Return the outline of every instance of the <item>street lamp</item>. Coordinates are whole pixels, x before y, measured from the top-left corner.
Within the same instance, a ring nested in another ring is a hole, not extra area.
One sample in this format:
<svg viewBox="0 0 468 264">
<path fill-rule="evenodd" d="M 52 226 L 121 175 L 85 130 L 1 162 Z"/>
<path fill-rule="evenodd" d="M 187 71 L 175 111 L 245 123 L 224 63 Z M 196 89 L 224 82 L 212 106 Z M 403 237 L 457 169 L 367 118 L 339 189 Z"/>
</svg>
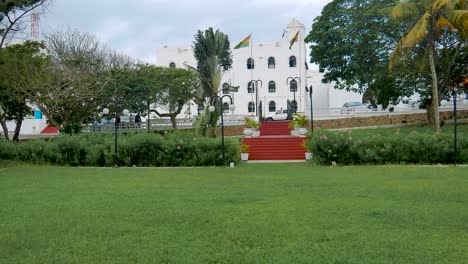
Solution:
<svg viewBox="0 0 468 264">
<path fill-rule="evenodd" d="M 117 135 L 118 135 L 117 131 L 118 127 L 117 116 L 117 112 L 115 112 L 115 117 L 114 126 L 115 134 L 114 151 L 114 157 L 117 158 Z M 110 112 L 108 108 L 104 108 L 103 110 L 103 114 L 107 115 Z M 129 110 L 125 109 L 123 111 L 123 115 L 127 116 L 129 114 Z"/>
<path fill-rule="evenodd" d="M 453 90 L 453 103 L 454 109 L 453 107 L 454 115 L 454 165 L 458 164 L 457 163 L 457 111 L 457 104 L 456 106 L 457 100 L 457 94 L 458 90 L 457 87 L 454 87 Z"/>
<path fill-rule="evenodd" d="M 306 91 L 307 92 L 309 93 L 310 101 L 310 127 L 312 134 L 314 129 L 313 126 L 313 104 L 312 97 L 313 91 L 313 87 L 314 86 L 310 85 L 310 88 L 305 87 Z"/>
<path fill-rule="evenodd" d="M 230 99 L 230 104 L 229 109 L 233 111 L 235 108 L 232 98 L 230 95 L 225 95 L 221 96 L 215 95 L 210 98 L 210 105 L 208 109 L 212 114 L 216 109 L 213 103 L 216 100 L 218 100 L 221 106 L 221 123 L 222 143 L 222 155 L 223 165 L 226 165 L 225 160 L 224 138 L 224 125 L 223 116 L 224 112 L 223 105 L 223 99 L 226 97 Z"/>
<path fill-rule="evenodd" d="M 263 84 L 261 80 L 251 80 L 251 84 L 254 85 L 255 93 L 256 93 L 255 106 L 255 111 L 257 118 L 258 116 L 258 111 L 259 113 L 258 108 L 259 108 L 258 105 L 258 85 L 260 82 L 260 86 L 263 86 Z M 260 116 L 259 119 L 260 120 L 261 120 Z"/>
<path fill-rule="evenodd" d="M 300 86 L 301 84 L 301 78 L 299 77 L 293 77 L 289 76 L 286 81 L 287 82 L 285 83 L 290 85 L 290 91 L 294 92 L 293 93 L 294 109 L 294 114 L 296 114 L 297 110 L 297 102 L 295 96 L 296 91 L 297 93 L 298 82 Z M 294 83 L 294 88 L 293 86 Z"/>
</svg>

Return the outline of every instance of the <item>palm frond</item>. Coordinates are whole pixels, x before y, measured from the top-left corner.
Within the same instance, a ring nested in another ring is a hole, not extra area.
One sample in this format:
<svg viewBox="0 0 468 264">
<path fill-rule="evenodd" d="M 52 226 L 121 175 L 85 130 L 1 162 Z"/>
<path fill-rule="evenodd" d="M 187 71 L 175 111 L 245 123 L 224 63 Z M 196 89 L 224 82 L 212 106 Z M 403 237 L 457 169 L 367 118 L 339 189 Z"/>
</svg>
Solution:
<svg viewBox="0 0 468 264">
<path fill-rule="evenodd" d="M 448 19 L 453 22 L 452 23 L 454 26 L 460 29 L 465 32 L 467 32 L 468 30 L 468 10 L 454 10 L 448 13 Z"/>
<path fill-rule="evenodd" d="M 411 17 L 417 14 L 418 14 L 418 7 L 416 3 L 412 2 L 401 2 L 391 8 L 390 12 L 390 16 L 395 19 L 406 18 Z"/>
<path fill-rule="evenodd" d="M 445 17 L 441 16 L 437 21 L 435 26 L 437 30 L 438 29 L 446 29 L 452 31 L 457 31 L 456 27 L 449 22 Z"/>
<path fill-rule="evenodd" d="M 427 11 L 415 24 L 410 30 L 401 40 L 402 49 L 403 48 L 409 48 L 414 46 L 418 43 L 420 42 L 427 36 L 428 32 L 428 27 L 429 25 L 428 20 L 430 17 L 430 15 Z"/>
<path fill-rule="evenodd" d="M 431 11 L 434 12 L 434 13 L 439 11 L 440 9 L 445 8 L 449 10 L 454 9 L 453 0 L 436 0 L 432 2 L 431 7 Z"/>
</svg>

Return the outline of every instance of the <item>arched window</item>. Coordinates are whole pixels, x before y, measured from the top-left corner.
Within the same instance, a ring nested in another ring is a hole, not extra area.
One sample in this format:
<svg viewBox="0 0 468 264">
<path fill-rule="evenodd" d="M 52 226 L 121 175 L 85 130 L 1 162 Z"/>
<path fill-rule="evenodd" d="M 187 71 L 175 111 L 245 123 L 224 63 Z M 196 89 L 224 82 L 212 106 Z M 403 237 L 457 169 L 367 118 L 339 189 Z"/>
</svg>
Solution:
<svg viewBox="0 0 468 264">
<path fill-rule="evenodd" d="M 297 103 L 294 99 L 292 102 L 291 100 L 291 107 L 294 112 L 298 111 L 297 110 Z"/>
<path fill-rule="evenodd" d="M 248 107 L 248 112 L 250 113 L 255 112 L 255 106 L 254 102 L 249 102 Z"/>
<path fill-rule="evenodd" d="M 296 58 L 295 56 L 291 56 L 289 59 L 289 67 L 296 67 Z"/>
<path fill-rule="evenodd" d="M 172 61 L 169 65 L 169 68 L 176 68 L 176 64 L 173 62 Z"/>
<path fill-rule="evenodd" d="M 248 93 L 254 93 L 254 84 L 251 80 L 248 84 Z"/>
<path fill-rule="evenodd" d="M 268 87 L 269 92 L 271 93 L 275 93 L 276 91 L 276 85 L 274 81 L 270 81 Z"/>
<path fill-rule="evenodd" d="M 228 83 L 224 83 L 222 89 L 222 93 L 225 94 L 229 94 L 229 89 L 230 85 Z"/>
<path fill-rule="evenodd" d="M 254 60 L 252 58 L 248 58 L 247 63 L 247 69 L 254 69 Z"/>
<path fill-rule="evenodd" d="M 223 105 L 223 112 L 225 113 L 229 113 L 229 104 L 226 102 L 224 102 Z"/>
<path fill-rule="evenodd" d="M 269 112 L 276 112 L 276 103 L 273 101 L 272 100 L 269 104 Z"/>
<path fill-rule="evenodd" d="M 202 104 L 198 104 L 197 110 L 200 111 L 204 111 L 204 105 Z"/>
<path fill-rule="evenodd" d="M 275 58 L 273 57 L 269 57 L 268 60 L 268 68 L 275 68 Z"/>
<path fill-rule="evenodd" d="M 290 92 L 297 92 L 297 81 L 295 80 L 291 80 L 290 85 Z"/>
</svg>

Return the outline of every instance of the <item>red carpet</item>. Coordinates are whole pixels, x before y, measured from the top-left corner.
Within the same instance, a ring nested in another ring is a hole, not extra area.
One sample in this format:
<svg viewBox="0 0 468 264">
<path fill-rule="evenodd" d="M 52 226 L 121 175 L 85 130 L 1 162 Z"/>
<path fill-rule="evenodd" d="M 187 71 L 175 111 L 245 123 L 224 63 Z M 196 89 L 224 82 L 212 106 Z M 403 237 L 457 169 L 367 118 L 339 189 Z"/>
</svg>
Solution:
<svg viewBox="0 0 468 264">
<path fill-rule="evenodd" d="M 305 160 L 305 154 L 306 150 L 302 144 L 308 138 L 302 137 L 294 137 L 290 136 L 290 130 L 288 126 L 289 121 L 276 121 L 271 122 L 262 122 L 260 130 L 260 137 L 248 138 L 244 138 L 242 142 L 250 146 L 249 160 Z"/>
</svg>

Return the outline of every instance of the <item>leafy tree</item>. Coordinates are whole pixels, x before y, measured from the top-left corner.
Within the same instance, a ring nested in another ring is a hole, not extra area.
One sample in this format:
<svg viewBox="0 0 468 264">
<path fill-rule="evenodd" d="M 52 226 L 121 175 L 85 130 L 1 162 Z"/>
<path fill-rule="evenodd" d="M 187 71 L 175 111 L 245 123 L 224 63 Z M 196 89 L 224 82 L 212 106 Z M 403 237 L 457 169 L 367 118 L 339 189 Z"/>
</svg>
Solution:
<svg viewBox="0 0 468 264">
<path fill-rule="evenodd" d="M 0 48 L 3 48 L 8 38 L 12 38 L 16 34 L 24 29 L 23 22 L 26 16 L 34 10 L 44 6 L 50 0 L 2 0 L 0 3 Z"/>
<path fill-rule="evenodd" d="M 26 41 L 22 44 L 12 45 L 0 50 L 0 121 L 6 138 L 8 139 L 8 130 L 6 126 L 6 121 L 15 120 L 16 125 L 13 137 L 13 141 L 18 141 L 22 122 L 25 116 L 30 110 L 27 104 L 29 98 L 28 94 L 33 91 L 29 85 L 31 80 L 37 80 L 42 78 L 39 73 L 43 71 L 47 66 L 49 61 L 41 52 L 44 47 L 43 43 Z"/>
<path fill-rule="evenodd" d="M 428 61 L 432 81 L 431 86 L 431 102 L 429 112 L 432 112 L 433 120 L 433 124 L 436 132 L 440 132 L 440 125 L 438 108 L 439 104 L 439 88 L 437 73 L 437 68 L 435 58 L 435 54 L 439 44 L 440 38 L 445 30 L 460 31 L 460 41 L 466 41 L 468 30 L 467 15 L 468 17 L 468 4 L 463 0 L 414 0 L 412 1 L 399 1 L 391 10 L 391 16 L 396 19 L 403 21 L 407 19 L 412 22 L 412 26 L 407 32 L 399 41 L 390 58 L 389 68 L 391 69 L 401 61 L 410 56 L 409 52 L 415 49 L 423 47 L 427 54 L 425 56 Z"/>
<path fill-rule="evenodd" d="M 416 85 L 413 78 L 407 78 L 402 73 L 410 72 L 413 76 L 416 72 L 410 68 L 398 70 L 389 74 L 387 68 L 389 55 L 394 45 L 404 27 L 390 20 L 381 10 L 391 5 L 396 1 L 368 0 L 335 0 L 324 7 L 320 16 L 315 19 L 310 32 L 305 40 L 311 46 L 311 62 L 319 65 L 320 72 L 324 73 L 322 83 L 335 83 L 335 88 L 362 93 L 366 92 L 365 98 L 371 99 L 375 96 L 379 103 L 386 105 L 390 102 L 395 102 L 402 96 L 407 96 L 413 93 Z"/>
<path fill-rule="evenodd" d="M 195 36 L 195 40 L 193 44 L 195 58 L 197 61 L 197 66 L 196 70 L 198 73 L 200 81 L 200 88 L 197 92 L 196 97 L 196 102 L 200 104 L 206 101 L 206 99 L 218 94 L 224 71 L 229 70 L 232 64 L 232 58 L 230 48 L 230 43 L 227 35 L 218 30 L 214 31 L 212 27 L 204 31 L 198 30 Z M 212 129 L 211 132 L 214 137 L 214 132 L 221 109 L 220 104 L 214 113 L 210 113 L 209 111 L 204 111 L 208 116 L 209 123 Z"/>
</svg>

